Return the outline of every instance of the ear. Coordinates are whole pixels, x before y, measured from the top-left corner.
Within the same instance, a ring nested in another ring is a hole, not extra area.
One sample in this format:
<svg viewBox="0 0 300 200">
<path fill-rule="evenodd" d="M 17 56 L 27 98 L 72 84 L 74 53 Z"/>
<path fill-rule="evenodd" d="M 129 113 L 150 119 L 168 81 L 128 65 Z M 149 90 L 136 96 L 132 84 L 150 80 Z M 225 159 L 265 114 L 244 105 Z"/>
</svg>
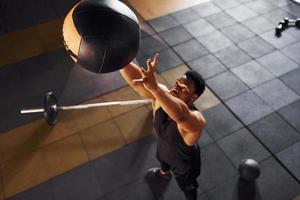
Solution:
<svg viewBox="0 0 300 200">
<path fill-rule="evenodd" d="M 193 102 L 200 96 L 196 94 L 193 94 L 192 99 L 191 97 L 192 101 Z"/>
</svg>

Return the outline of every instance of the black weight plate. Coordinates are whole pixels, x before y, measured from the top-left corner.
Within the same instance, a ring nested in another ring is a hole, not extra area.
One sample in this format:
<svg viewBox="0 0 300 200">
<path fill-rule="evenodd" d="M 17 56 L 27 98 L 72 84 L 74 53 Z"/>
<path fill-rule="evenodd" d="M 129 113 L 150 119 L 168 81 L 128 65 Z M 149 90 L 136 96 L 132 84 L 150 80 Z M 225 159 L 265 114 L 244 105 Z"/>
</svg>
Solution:
<svg viewBox="0 0 300 200">
<path fill-rule="evenodd" d="M 46 120 L 49 125 L 55 125 L 57 123 L 58 119 L 58 101 L 56 97 L 53 92 L 48 92 L 45 97 L 44 100 L 44 116 Z"/>
</svg>

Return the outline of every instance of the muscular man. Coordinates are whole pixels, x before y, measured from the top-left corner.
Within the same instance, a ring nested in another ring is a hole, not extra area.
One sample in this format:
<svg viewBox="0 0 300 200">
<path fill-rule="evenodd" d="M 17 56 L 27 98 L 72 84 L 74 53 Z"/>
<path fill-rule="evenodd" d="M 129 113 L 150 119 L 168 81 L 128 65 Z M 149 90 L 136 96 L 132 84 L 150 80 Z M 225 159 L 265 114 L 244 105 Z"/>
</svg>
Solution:
<svg viewBox="0 0 300 200">
<path fill-rule="evenodd" d="M 172 171 L 180 188 L 184 193 L 187 200 L 193 200 L 197 199 L 197 189 L 198 185 L 196 179 L 200 174 L 201 162 L 198 141 L 202 134 L 202 131 L 205 125 L 205 120 L 202 114 L 194 107 L 193 103 L 203 92 L 205 88 L 205 82 L 201 75 L 193 71 L 189 71 L 177 79 L 174 85 L 170 90 L 165 86 L 157 82 L 155 73 L 158 62 L 158 54 L 155 54 L 153 61 L 147 59 L 147 70 L 139 67 L 133 63 L 131 63 L 120 71 L 125 80 L 142 96 L 153 100 L 152 104 L 154 116 L 154 124 L 157 135 L 157 158 L 161 164 L 160 168 L 151 168 L 148 173 L 151 173 L 163 178 L 170 179 L 171 175 L 170 171 Z"/>
</svg>

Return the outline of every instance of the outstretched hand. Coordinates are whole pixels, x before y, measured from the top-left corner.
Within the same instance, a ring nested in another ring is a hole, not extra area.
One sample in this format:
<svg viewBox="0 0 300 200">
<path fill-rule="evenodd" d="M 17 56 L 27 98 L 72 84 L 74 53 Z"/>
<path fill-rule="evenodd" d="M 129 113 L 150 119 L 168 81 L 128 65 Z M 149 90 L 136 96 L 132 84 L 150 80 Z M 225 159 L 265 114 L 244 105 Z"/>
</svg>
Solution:
<svg viewBox="0 0 300 200">
<path fill-rule="evenodd" d="M 158 58 L 159 54 L 157 52 L 154 56 L 153 61 L 150 60 L 152 59 L 147 59 L 147 70 L 141 67 L 140 70 L 142 77 L 141 79 L 134 79 L 133 82 L 135 84 L 143 84 L 145 88 L 149 90 L 151 93 L 151 91 L 155 91 L 158 87 L 158 83 L 157 82 L 155 72 L 156 74 L 156 70 L 158 63 Z"/>
</svg>

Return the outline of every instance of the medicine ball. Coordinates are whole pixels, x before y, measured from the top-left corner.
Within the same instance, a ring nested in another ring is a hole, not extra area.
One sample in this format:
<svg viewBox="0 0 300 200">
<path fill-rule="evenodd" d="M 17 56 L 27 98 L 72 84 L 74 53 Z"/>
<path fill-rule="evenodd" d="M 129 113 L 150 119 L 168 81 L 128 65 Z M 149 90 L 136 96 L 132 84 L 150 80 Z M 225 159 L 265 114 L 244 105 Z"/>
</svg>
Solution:
<svg viewBox="0 0 300 200">
<path fill-rule="evenodd" d="M 251 181 L 255 181 L 255 180 L 260 174 L 260 169 L 259 165 L 256 160 L 250 159 L 245 159 L 243 160 L 242 160 L 239 166 L 239 169 L 240 177 L 244 179 L 244 180 Z"/>
<path fill-rule="evenodd" d="M 106 73 L 118 70 L 130 63 L 136 56 L 140 45 L 140 29 L 137 18 L 133 11 L 123 3 L 117 0 L 83 0 L 73 7 L 64 20 L 63 29 L 63 35 L 65 48 L 72 59 L 86 69 L 95 73 Z"/>
</svg>

